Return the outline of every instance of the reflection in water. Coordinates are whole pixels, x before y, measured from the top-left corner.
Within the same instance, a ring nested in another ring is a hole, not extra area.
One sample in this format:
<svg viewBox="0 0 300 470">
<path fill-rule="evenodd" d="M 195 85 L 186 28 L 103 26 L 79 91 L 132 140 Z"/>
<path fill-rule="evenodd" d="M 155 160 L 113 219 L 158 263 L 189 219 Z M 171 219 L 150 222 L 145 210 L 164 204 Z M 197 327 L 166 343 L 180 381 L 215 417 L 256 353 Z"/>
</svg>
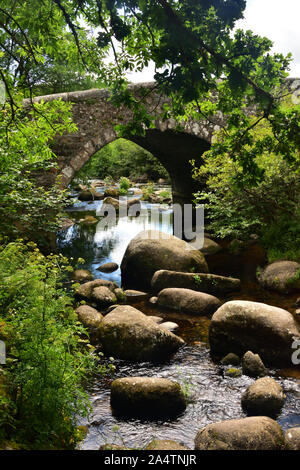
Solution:
<svg viewBox="0 0 300 470">
<path fill-rule="evenodd" d="M 100 272 L 96 269 L 102 264 L 108 262 L 114 262 L 120 265 L 127 246 L 130 240 L 143 230 L 152 229 L 159 230 L 166 233 L 172 233 L 172 222 L 173 214 L 170 208 L 161 208 L 157 205 L 152 205 L 142 202 L 142 208 L 141 215 L 137 217 L 127 217 L 117 218 L 116 225 L 112 227 L 107 227 L 103 230 L 100 224 L 88 225 L 83 223 L 74 225 L 70 227 L 65 231 L 61 231 L 58 235 L 58 247 L 60 252 L 67 256 L 75 258 L 81 257 L 85 259 L 85 264 L 80 267 L 90 270 L 95 277 L 100 277 Z M 83 219 L 85 215 L 91 215 L 95 216 L 95 211 L 99 212 L 102 205 L 102 201 L 96 201 L 93 205 L 94 211 L 90 211 L 91 205 L 86 203 L 77 203 L 73 211 L 69 211 L 69 216 L 78 220 Z M 116 282 L 120 285 L 121 281 L 121 276 L 120 269 L 112 273 L 101 273 L 101 278 L 112 280 Z M 151 216 L 151 209 L 156 208 L 156 217 Z M 102 217 L 97 219 L 101 221 Z"/>
<path fill-rule="evenodd" d="M 144 314 L 161 316 L 166 320 L 174 321 L 179 324 L 179 334 L 188 343 L 172 360 L 163 364 L 136 364 L 123 361 L 116 361 L 117 377 L 132 376 L 153 376 L 164 377 L 176 380 L 184 384 L 191 394 L 191 401 L 185 412 L 174 421 L 161 421 L 121 420 L 112 416 L 109 402 L 110 394 L 109 381 L 97 376 L 90 385 L 89 392 L 93 410 L 89 422 L 84 421 L 80 424 L 88 424 L 88 434 L 81 445 L 81 449 L 97 449 L 104 443 L 122 443 L 135 448 L 143 448 L 152 438 L 177 440 L 192 449 L 194 445 L 194 439 L 198 429 L 210 423 L 228 419 L 235 419 L 245 416 L 241 408 L 241 396 L 245 389 L 253 380 L 246 376 L 234 379 L 224 376 L 222 368 L 211 361 L 207 345 L 208 337 L 209 317 L 190 317 L 179 313 L 162 311 L 145 301 L 137 306 Z M 161 214 L 157 220 L 150 219 L 150 212 L 152 205 L 142 202 L 142 214 L 138 217 L 118 218 L 116 226 L 97 231 L 97 224 L 93 225 L 76 224 L 58 234 L 58 244 L 60 252 L 75 259 L 81 257 L 85 259 L 84 268 L 89 269 L 96 276 L 121 283 L 120 269 L 112 273 L 100 273 L 96 268 L 107 262 L 115 262 L 120 265 L 123 255 L 130 240 L 139 232 L 146 229 L 155 229 L 172 234 L 172 211 L 168 208 L 161 208 Z M 284 388 L 287 397 L 284 407 L 278 419 L 279 424 L 285 429 L 300 426 L 299 382 L 295 379 L 276 377 Z M 242 292 L 228 295 L 223 301 L 235 298 L 245 298 L 249 300 L 261 301 L 291 309 L 295 298 L 285 298 L 260 288 L 253 281 L 250 285 L 243 282 Z M 101 207 L 102 201 L 92 203 L 80 202 L 70 208 L 69 216 L 77 221 L 87 215 L 95 215 Z M 231 258 L 230 263 L 222 263 L 233 272 L 224 272 L 225 275 L 234 274 Z M 113 431 L 116 424 L 120 427 L 118 432 Z M 216 266 L 212 271 L 217 272 Z"/>
</svg>

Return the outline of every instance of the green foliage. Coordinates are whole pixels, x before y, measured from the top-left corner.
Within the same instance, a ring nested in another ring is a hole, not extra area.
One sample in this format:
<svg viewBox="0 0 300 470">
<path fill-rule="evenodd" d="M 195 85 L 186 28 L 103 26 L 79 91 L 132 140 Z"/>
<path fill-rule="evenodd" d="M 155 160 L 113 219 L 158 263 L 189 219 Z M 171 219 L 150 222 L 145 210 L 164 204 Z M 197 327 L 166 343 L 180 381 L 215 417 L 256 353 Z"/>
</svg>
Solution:
<svg viewBox="0 0 300 470">
<path fill-rule="evenodd" d="M 125 177 L 122 177 L 121 176 L 119 185 L 120 189 L 120 194 L 127 194 L 128 190 L 131 186 L 131 183 L 129 179 Z"/>
<path fill-rule="evenodd" d="M 25 114 L 22 109 L 16 110 L 13 122 L 8 103 L 4 108 L 0 116 L 0 215 L 0 239 L 4 237 L 13 239 L 21 235 L 29 239 L 34 238 L 42 244 L 45 232 L 53 232 L 57 229 L 56 216 L 65 202 L 65 194 L 55 186 L 48 190 L 38 186 L 34 181 L 34 175 L 47 170 L 50 179 L 56 170 L 55 155 L 50 146 L 51 141 L 55 135 L 61 134 L 65 131 L 73 132 L 77 129 L 71 120 L 71 104 L 58 101 L 37 104 Z"/>
<path fill-rule="evenodd" d="M 76 420 L 78 416 L 87 416 L 90 407 L 87 395 L 83 389 L 82 384 L 88 373 L 95 370 L 95 357 L 88 344 L 86 331 L 78 321 L 72 305 L 72 299 L 65 291 L 62 285 L 62 280 L 71 269 L 65 257 L 53 255 L 44 257 L 33 243 L 23 244 L 17 241 L 0 248 L 0 299 L 1 321 L 5 322 L 5 327 L 0 328 L 0 338 L 6 341 L 8 355 L 5 376 L 5 382 L 8 387 L 10 399 L 9 406 L 15 410 L 12 414 L 7 413 L 7 408 L 0 407 L 0 421 L 6 430 L 7 437 L 23 444 L 25 448 L 73 448 L 78 438 Z"/>
<path fill-rule="evenodd" d="M 204 157 L 204 165 L 200 168 L 194 168 L 194 176 L 205 189 L 196 193 L 196 203 L 205 203 L 209 223 L 207 229 L 211 231 L 218 237 L 223 238 L 228 237 L 232 238 L 245 239 L 252 233 L 258 233 L 261 237 L 262 241 L 268 252 L 270 261 L 280 258 L 299 259 L 300 249 L 300 237 L 298 236 L 300 224 L 300 215 L 299 206 L 300 202 L 299 151 L 295 151 L 292 158 L 288 162 L 285 157 L 266 150 L 256 156 L 254 162 L 262 178 L 254 181 L 253 176 L 243 171 L 243 166 L 229 154 L 216 156 L 208 151 Z M 272 134 L 272 128 L 261 123 L 250 132 L 254 143 L 267 138 Z"/>
<path fill-rule="evenodd" d="M 168 174 L 166 170 L 154 156 L 134 143 L 123 139 L 119 139 L 107 145 L 94 155 L 84 167 L 80 171 L 76 176 L 76 181 L 86 178 L 110 178 L 110 180 L 117 180 L 123 177 L 129 178 L 131 180 L 147 175 L 148 179 L 158 179 L 159 177 L 168 178 Z"/>
<path fill-rule="evenodd" d="M 148 182 L 147 185 L 142 188 L 143 194 L 141 199 L 146 201 L 150 199 L 148 198 L 151 198 L 152 194 L 153 196 L 155 192 L 155 187 L 154 183 L 150 182 Z"/>
</svg>

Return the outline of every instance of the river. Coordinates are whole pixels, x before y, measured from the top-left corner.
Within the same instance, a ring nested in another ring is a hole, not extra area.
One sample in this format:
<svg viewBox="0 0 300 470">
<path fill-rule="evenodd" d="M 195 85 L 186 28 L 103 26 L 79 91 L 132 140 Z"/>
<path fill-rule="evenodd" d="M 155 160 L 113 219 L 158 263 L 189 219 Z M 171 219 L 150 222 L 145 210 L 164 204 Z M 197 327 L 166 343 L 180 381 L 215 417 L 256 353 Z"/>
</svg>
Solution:
<svg viewBox="0 0 300 470">
<path fill-rule="evenodd" d="M 246 417 L 241 407 L 241 395 L 254 380 L 244 375 L 238 378 L 225 377 L 223 367 L 212 362 L 209 354 L 208 341 L 209 317 L 193 317 L 170 311 L 164 311 L 146 301 L 136 305 L 144 314 L 161 316 L 166 320 L 176 322 L 179 326 L 178 333 L 187 343 L 170 361 L 161 364 L 143 363 L 130 363 L 125 361 L 115 360 L 116 372 L 114 378 L 128 376 L 155 376 L 174 379 L 182 384 L 189 396 L 189 403 L 185 412 L 175 420 L 163 421 L 123 420 L 113 417 L 110 408 L 110 379 L 96 376 L 87 387 L 93 410 L 89 420 L 79 422 L 87 427 L 87 434 L 79 448 L 86 450 L 98 449 L 100 445 L 108 443 L 120 444 L 137 449 L 143 448 L 153 439 L 174 439 L 192 449 L 197 431 L 207 424 L 227 419 Z M 96 268 L 107 262 L 116 262 L 119 266 L 129 241 L 140 231 L 150 228 L 172 233 L 172 211 L 170 207 L 154 205 L 142 202 L 142 215 L 137 217 L 118 218 L 116 226 L 102 230 L 97 229 L 97 224 L 89 225 L 76 223 L 58 234 L 58 246 L 61 253 L 74 258 L 83 257 L 86 263 L 80 267 L 90 270 L 95 277 L 114 281 L 121 285 L 121 276 L 120 269 L 110 274 L 101 273 Z M 221 300 L 244 299 L 268 303 L 281 307 L 293 312 L 296 296 L 283 296 L 263 290 L 256 283 L 253 275 L 260 257 L 259 251 L 255 245 L 245 255 L 247 260 L 237 256 L 233 262 L 226 261 L 226 255 L 213 256 L 211 261 L 207 258 L 212 273 L 239 276 L 242 280 L 242 290 Z M 277 420 L 284 430 L 291 427 L 300 426 L 300 374 L 298 368 L 279 371 L 271 370 L 270 375 L 275 376 L 286 392 L 285 404 Z M 77 222 L 86 215 L 95 215 L 101 206 L 103 201 L 77 202 L 67 208 L 68 215 Z M 159 210 L 160 216 L 154 221 L 149 215 L 154 206 Z"/>
</svg>

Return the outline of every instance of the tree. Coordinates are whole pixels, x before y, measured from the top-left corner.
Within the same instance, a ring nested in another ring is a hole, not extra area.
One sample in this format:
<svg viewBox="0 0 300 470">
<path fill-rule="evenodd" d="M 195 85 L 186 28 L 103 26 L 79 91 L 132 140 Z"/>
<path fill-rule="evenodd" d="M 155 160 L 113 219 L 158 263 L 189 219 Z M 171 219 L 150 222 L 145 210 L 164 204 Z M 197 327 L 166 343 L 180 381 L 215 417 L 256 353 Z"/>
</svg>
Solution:
<svg viewBox="0 0 300 470">
<path fill-rule="evenodd" d="M 240 163 L 245 171 L 252 175 L 254 184 L 262 175 L 255 162 L 255 156 L 267 149 L 290 160 L 299 145 L 299 111 L 295 109 L 284 111 L 279 105 L 285 91 L 284 82 L 291 57 L 269 53 L 272 45 L 270 40 L 255 35 L 250 31 L 233 30 L 236 21 L 242 17 L 246 4 L 245 0 L 125 0 L 88 0 L 46 0 L 42 3 L 35 0 L 10 2 L 5 0 L 0 9 L 0 25 L 2 29 L 1 47 L 10 64 L 9 72 L 0 71 L 11 102 L 11 73 L 23 67 L 24 56 L 28 65 L 43 63 L 45 55 L 56 59 L 63 50 L 69 64 L 75 63 L 88 73 L 100 74 L 112 90 L 112 98 L 116 104 L 123 102 L 134 111 L 133 124 L 126 128 L 118 128 L 121 134 L 143 132 L 145 126 L 153 125 L 140 97 L 132 96 L 128 90 L 125 75 L 126 71 L 141 70 L 153 59 L 156 66 L 154 89 L 171 97 L 171 105 L 164 109 L 164 118 L 172 114 L 176 118 L 206 119 L 214 123 L 214 115 L 218 109 L 227 115 L 227 124 L 224 128 L 222 138 L 211 147 L 214 155 L 229 154 Z M 254 142 L 249 131 L 262 121 L 269 121 L 274 135 Z M 115 60 L 113 65 L 104 65 L 103 58 L 109 47 L 113 49 Z M 254 123 L 246 110 L 254 106 L 257 118 Z M 67 33 L 69 39 L 67 43 L 62 41 Z M 31 84 L 25 81 L 25 87 Z"/>
</svg>

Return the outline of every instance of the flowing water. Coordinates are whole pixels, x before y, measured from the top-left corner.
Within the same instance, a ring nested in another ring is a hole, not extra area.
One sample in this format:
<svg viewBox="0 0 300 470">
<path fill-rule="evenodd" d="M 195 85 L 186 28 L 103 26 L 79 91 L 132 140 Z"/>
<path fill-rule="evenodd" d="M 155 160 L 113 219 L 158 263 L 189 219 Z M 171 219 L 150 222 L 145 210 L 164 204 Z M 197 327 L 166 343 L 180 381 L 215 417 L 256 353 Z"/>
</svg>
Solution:
<svg viewBox="0 0 300 470">
<path fill-rule="evenodd" d="M 169 361 L 161 364 L 137 363 L 115 360 L 116 372 L 113 378 L 128 376 L 155 376 L 173 379 L 182 384 L 189 398 L 189 403 L 185 412 L 174 420 L 166 421 L 123 420 L 113 416 L 110 407 L 110 379 L 98 376 L 90 383 L 88 389 L 93 410 L 89 420 L 79 423 L 87 426 L 87 435 L 79 448 L 84 449 L 98 449 L 100 445 L 107 443 L 121 444 L 135 448 L 142 448 L 153 439 L 174 439 L 192 449 L 197 431 L 206 424 L 227 419 L 233 419 L 245 416 L 241 407 L 241 395 L 254 380 L 244 375 L 238 378 L 230 378 L 224 375 L 224 368 L 211 360 L 208 347 L 208 337 L 209 317 L 194 317 L 160 309 L 146 301 L 134 306 L 146 314 L 160 316 L 179 325 L 178 335 L 186 341 L 186 345 Z M 156 206 L 160 211 L 155 221 L 149 216 L 153 205 L 142 202 L 143 210 L 141 217 L 126 217 L 118 219 L 116 226 L 100 230 L 97 225 L 75 224 L 57 235 L 60 252 L 74 258 L 83 257 L 86 263 L 82 267 L 90 270 L 95 276 L 121 283 L 120 269 L 107 275 L 96 269 L 105 262 L 113 262 L 120 263 L 128 243 L 137 233 L 148 228 L 157 229 L 167 233 L 172 233 L 172 210 L 166 206 Z M 263 302 L 284 308 L 293 313 L 297 295 L 283 296 L 261 289 L 255 281 L 256 267 L 264 261 L 264 256 L 256 243 L 240 256 L 222 254 L 207 257 L 211 273 L 238 276 L 242 279 L 242 290 L 220 300 L 243 299 Z M 288 370 L 270 372 L 282 385 L 286 394 L 286 400 L 282 411 L 277 420 L 283 429 L 300 426 L 300 369 L 293 368 Z M 69 216 L 78 222 L 86 215 L 94 215 L 102 204 L 101 200 L 92 203 L 78 202 L 68 208 Z"/>
</svg>

